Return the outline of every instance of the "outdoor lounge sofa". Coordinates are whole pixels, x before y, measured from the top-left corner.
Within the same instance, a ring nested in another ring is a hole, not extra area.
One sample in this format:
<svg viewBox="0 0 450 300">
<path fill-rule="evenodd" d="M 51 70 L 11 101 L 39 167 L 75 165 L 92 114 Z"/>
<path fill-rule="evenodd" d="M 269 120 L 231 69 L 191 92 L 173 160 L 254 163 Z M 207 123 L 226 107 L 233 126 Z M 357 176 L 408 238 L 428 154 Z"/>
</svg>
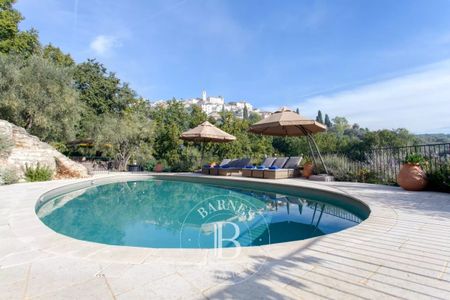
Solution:
<svg viewBox="0 0 450 300">
<path fill-rule="evenodd" d="M 256 170 L 252 175 L 252 177 L 259 178 L 264 178 L 264 171 L 271 169 L 279 169 L 283 167 L 287 161 L 289 159 L 286 157 L 278 157 L 280 158 L 276 158 L 272 165 L 266 168 Z"/>
<path fill-rule="evenodd" d="M 279 165 L 275 162 L 272 166 L 267 169 L 263 169 L 263 178 L 272 179 L 277 179 L 290 178 L 298 176 L 299 172 L 299 166 L 302 159 L 301 155 L 300 157 L 290 157 L 282 166 L 280 161 Z"/>
<path fill-rule="evenodd" d="M 214 168 L 217 173 L 217 175 L 224 176 L 229 176 L 233 174 L 234 173 L 240 173 L 245 166 L 246 166 L 250 163 L 251 159 L 249 158 L 242 158 L 244 159 L 239 159 L 233 160 L 227 164 L 217 167 L 219 168 Z"/>
<path fill-rule="evenodd" d="M 207 175 L 217 175 L 217 172 L 214 172 L 214 168 L 216 167 L 211 167 L 208 165 L 206 165 L 202 167 L 202 174 Z M 231 159 L 223 159 L 219 165 L 217 167 L 223 166 L 229 163 L 230 163 Z M 211 173 L 215 173 L 216 174 L 211 174 Z"/>
<path fill-rule="evenodd" d="M 269 158 L 265 158 L 262 164 L 258 166 L 246 166 L 246 167 L 242 169 L 242 176 L 247 177 L 258 177 L 263 178 L 263 173 L 262 171 L 267 168 L 271 167 L 277 158 L 273 157 L 267 157 Z"/>
</svg>

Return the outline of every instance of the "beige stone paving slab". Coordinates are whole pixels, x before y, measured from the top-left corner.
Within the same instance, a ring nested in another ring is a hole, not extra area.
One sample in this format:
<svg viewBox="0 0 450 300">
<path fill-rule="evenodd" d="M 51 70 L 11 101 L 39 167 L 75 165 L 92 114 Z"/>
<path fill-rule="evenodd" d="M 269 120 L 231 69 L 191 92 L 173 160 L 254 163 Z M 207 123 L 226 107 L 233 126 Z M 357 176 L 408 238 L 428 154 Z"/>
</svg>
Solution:
<svg viewBox="0 0 450 300">
<path fill-rule="evenodd" d="M 48 234 L 39 234 L 35 235 L 29 234 L 22 236 L 21 235 L 19 239 L 22 243 L 27 244 L 30 248 L 38 250 L 44 250 L 48 248 L 54 247 L 62 242 L 62 238 L 63 237 L 58 234 L 50 233 L 46 233 Z"/>
<path fill-rule="evenodd" d="M 24 299 L 25 292 L 26 288 L 26 280 L 21 280 L 23 281 L 17 281 L 13 283 L 9 283 L 5 284 L 0 283 L 0 293 L 1 299 Z"/>
<path fill-rule="evenodd" d="M 35 297 L 54 292 L 57 292 L 62 289 L 75 285 L 97 278 L 97 274 L 100 269 L 99 263 L 62 257 L 55 257 L 47 259 L 33 262 L 31 268 L 28 281 L 27 292 L 27 297 Z"/>
<path fill-rule="evenodd" d="M 146 285 L 141 287 L 133 289 L 124 293 L 115 296 L 115 299 L 119 300 L 140 299 L 158 299 L 158 295 L 151 289 L 150 285 Z"/>
<path fill-rule="evenodd" d="M 325 272 L 326 276 L 319 271 L 313 271 L 317 268 L 314 268 L 313 270 L 305 274 L 290 278 L 290 281 L 286 288 L 287 290 L 296 295 L 302 295 L 304 291 L 315 294 L 319 296 L 326 297 L 330 299 L 384 299 L 395 298 L 395 296 L 386 291 L 374 289 L 370 288 L 359 282 L 355 282 L 348 278 L 343 276 L 338 276 Z"/>
<path fill-rule="evenodd" d="M 127 269 L 117 272 L 117 267 L 113 268 L 107 268 L 101 271 L 108 283 L 114 295 L 119 295 L 135 289 L 139 289 L 148 284 L 152 284 L 156 280 L 175 274 L 177 270 L 176 266 L 163 264 L 145 265 L 139 264 L 141 265 L 134 265 Z M 113 272 L 115 268 L 116 272 Z"/>
<path fill-rule="evenodd" d="M 148 285 L 155 294 L 157 299 L 205 299 L 201 292 L 187 281 L 179 274 L 173 274 L 153 281 Z"/>
<path fill-rule="evenodd" d="M 383 266 L 378 269 L 376 273 L 371 279 L 378 279 L 394 283 L 394 282 L 398 282 L 400 286 L 406 286 L 411 285 L 420 290 L 424 289 L 429 288 L 435 289 L 438 295 L 445 295 L 450 293 L 450 281 L 439 277 L 427 276 L 419 274 L 403 272 L 398 270 Z"/>
<path fill-rule="evenodd" d="M 138 264 L 144 262 L 145 258 L 149 255 L 149 249 L 144 248 L 140 248 L 115 246 L 106 247 L 102 248 L 95 252 L 87 256 L 90 260 L 104 262 L 117 262 L 133 264 Z"/>
<path fill-rule="evenodd" d="M 240 299 L 248 297 L 254 299 L 300 299 L 295 294 L 282 286 L 272 283 L 272 281 L 260 276 L 256 276 L 249 280 L 230 286 L 217 286 L 202 292 L 209 299 Z"/>
<path fill-rule="evenodd" d="M 0 249 L 0 267 L 2 266 L 1 261 L 7 256 L 11 255 L 15 253 L 31 250 L 31 248 L 26 244 L 14 237 L 10 237 L 12 238 L 6 238 L 1 240 Z"/>
<path fill-rule="evenodd" d="M 438 291 L 436 295 L 435 289 L 420 287 L 418 285 L 409 283 L 407 284 L 404 282 L 390 278 L 389 277 L 387 282 L 386 277 L 375 274 L 373 277 L 366 282 L 366 286 L 374 289 L 388 291 L 396 297 L 406 299 L 448 299 L 445 292 Z"/>
<path fill-rule="evenodd" d="M 0 241 L 7 238 L 11 238 L 15 237 L 13 233 L 8 224 L 4 224 L 6 225 L 0 225 Z"/>
<path fill-rule="evenodd" d="M 258 273 L 259 269 L 248 268 L 246 265 L 242 265 L 238 263 L 231 263 L 225 264 L 197 266 L 181 266 L 177 267 L 177 273 L 181 276 L 193 286 L 202 291 L 218 286 L 231 286 L 247 280 Z"/>
<path fill-rule="evenodd" d="M 16 282 L 22 281 L 26 281 L 27 279 L 28 273 L 30 269 L 31 264 L 25 264 L 23 265 L 0 268 L 0 285 L 3 285 L 12 284 Z"/>
<path fill-rule="evenodd" d="M 27 251 L 15 252 L 5 256 L 0 260 L 0 267 L 3 268 L 9 267 L 11 266 L 27 264 L 36 261 L 43 260 L 47 259 L 51 257 L 49 254 L 39 250 L 29 250 Z"/>
<path fill-rule="evenodd" d="M 290 284 L 293 277 L 297 277 L 305 274 L 315 268 L 309 261 L 302 258 L 294 259 L 289 257 L 288 259 L 272 261 L 268 262 L 260 269 L 255 274 L 255 275 L 275 284 L 283 288 L 285 288 Z M 251 281 L 255 278 L 250 278 Z"/>
<path fill-rule="evenodd" d="M 145 264 L 151 264 L 164 262 L 170 264 L 181 265 L 179 264 L 190 265 L 194 264 L 197 265 L 206 265 L 208 260 L 208 249 L 184 249 L 181 251 L 177 248 L 172 249 L 151 249 L 145 258 L 142 263 Z"/>
<path fill-rule="evenodd" d="M 84 242 L 80 243 L 80 241 L 65 237 L 63 237 L 50 244 L 46 245 L 38 245 L 42 250 L 48 253 L 51 253 L 55 255 L 62 255 L 77 258 L 86 258 L 103 249 L 107 247 L 107 245 L 96 243 Z M 37 246 L 37 244 L 33 242 L 33 246 Z"/>
<path fill-rule="evenodd" d="M 115 299 L 111 292 L 105 279 L 101 278 L 97 278 L 91 280 L 61 289 L 54 292 L 47 293 L 37 297 L 27 298 L 30 299 L 36 299 L 45 300 L 49 299 L 56 300 L 73 300 L 71 299 L 94 300 Z"/>
</svg>

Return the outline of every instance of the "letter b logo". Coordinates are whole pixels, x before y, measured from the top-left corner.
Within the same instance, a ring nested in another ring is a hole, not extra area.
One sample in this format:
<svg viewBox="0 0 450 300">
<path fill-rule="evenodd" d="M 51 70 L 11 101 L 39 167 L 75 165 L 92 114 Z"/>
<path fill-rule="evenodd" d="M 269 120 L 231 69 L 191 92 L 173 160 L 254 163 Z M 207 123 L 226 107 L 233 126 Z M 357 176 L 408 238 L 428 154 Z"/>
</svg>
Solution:
<svg viewBox="0 0 450 300">
<path fill-rule="evenodd" d="M 236 241 L 240 234 L 240 229 L 235 223 L 231 222 L 215 222 L 214 225 L 214 247 L 216 256 L 220 258 L 235 258 L 239 255 L 241 250 L 239 241 Z M 224 242 L 230 242 L 234 244 L 235 248 L 229 248 L 230 250 L 233 249 L 235 252 L 234 256 L 228 257 L 223 257 L 223 246 Z M 231 225 L 234 231 L 233 237 L 223 237 L 223 230 L 226 225 Z"/>
</svg>

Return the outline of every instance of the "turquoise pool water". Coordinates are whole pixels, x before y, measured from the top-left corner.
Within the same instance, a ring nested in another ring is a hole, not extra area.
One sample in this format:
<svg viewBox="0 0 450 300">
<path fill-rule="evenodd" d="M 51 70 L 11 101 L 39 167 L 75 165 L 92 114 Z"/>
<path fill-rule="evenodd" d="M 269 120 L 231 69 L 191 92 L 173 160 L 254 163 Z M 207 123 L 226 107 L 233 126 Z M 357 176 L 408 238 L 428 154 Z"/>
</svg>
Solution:
<svg viewBox="0 0 450 300">
<path fill-rule="evenodd" d="M 37 214 L 46 225 L 57 232 L 77 239 L 107 244 L 160 248 L 200 248 L 253 246 L 299 240 L 336 232 L 359 224 L 365 217 L 340 207 L 328 203 L 334 203 L 331 198 L 304 196 L 302 194 L 288 195 L 180 181 L 151 179 L 147 180 L 122 182 L 89 187 L 71 192 L 51 199 L 38 207 Z"/>
</svg>

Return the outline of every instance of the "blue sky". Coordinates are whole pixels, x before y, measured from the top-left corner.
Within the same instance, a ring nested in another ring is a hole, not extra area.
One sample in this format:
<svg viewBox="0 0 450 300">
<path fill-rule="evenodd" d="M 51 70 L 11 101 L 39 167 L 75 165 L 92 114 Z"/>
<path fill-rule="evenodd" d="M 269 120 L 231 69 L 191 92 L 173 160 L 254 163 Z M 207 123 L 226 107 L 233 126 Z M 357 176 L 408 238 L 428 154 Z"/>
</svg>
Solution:
<svg viewBox="0 0 450 300">
<path fill-rule="evenodd" d="M 372 129 L 405 127 L 415 132 L 450 132 L 450 0 L 363 1 L 359 0 L 313 1 L 156 0 L 106 1 L 102 0 L 19 0 L 17 6 L 26 18 L 21 27 L 38 29 L 42 43 L 51 43 L 70 53 L 79 62 L 89 58 L 96 58 L 130 84 L 141 95 L 150 99 L 186 98 L 199 96 L 204 88 L 211 95 L 223 95 L 227 101 L 244 99 L 261 108 L 273 110 L 281 106 L 298 107 L 305 116 L 314 117 L 318 108 L 332 115 L 346 116 L 350 121 Z"/>
</svg>

